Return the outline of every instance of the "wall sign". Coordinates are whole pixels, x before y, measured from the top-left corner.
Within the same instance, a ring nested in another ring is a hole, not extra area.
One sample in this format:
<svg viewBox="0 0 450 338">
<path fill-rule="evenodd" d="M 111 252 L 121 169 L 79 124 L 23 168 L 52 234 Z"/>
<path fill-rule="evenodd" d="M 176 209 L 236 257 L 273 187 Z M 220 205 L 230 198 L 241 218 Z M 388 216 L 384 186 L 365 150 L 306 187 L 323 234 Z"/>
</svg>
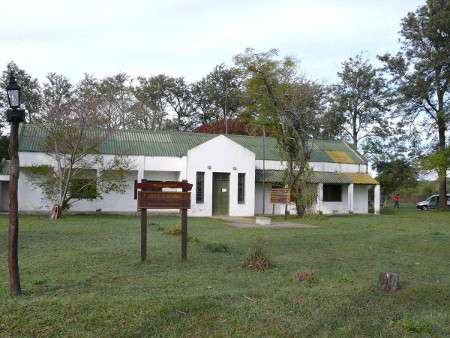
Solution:
<svg viewBox="0 0 450 338">
<path fill-rule="evenodd" d="M 191 209 L 191 192 L 171 192 L 163 191 L 165 192 L 157 191 L 138 191 L 138 208 L 141 209 Z"/>
</svg>

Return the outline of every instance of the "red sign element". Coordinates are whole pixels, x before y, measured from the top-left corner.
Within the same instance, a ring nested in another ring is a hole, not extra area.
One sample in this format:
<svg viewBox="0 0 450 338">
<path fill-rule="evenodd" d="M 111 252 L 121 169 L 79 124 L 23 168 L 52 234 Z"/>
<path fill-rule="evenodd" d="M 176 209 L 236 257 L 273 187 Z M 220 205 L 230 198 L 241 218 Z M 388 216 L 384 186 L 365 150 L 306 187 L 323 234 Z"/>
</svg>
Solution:
<svg viewBox="0 0 450 338">
<path fill-rule="evenodd" d="M 152 182 L 147 182 L 137 183 L 136 187 L 139 189 L 151 189 L 172 188 L 180 188 L 184 190 L 189 191 L 191 190 L 193 185 L 189 183 L 185 182 L 171 181 L 154 181 Z"/>
</svg>

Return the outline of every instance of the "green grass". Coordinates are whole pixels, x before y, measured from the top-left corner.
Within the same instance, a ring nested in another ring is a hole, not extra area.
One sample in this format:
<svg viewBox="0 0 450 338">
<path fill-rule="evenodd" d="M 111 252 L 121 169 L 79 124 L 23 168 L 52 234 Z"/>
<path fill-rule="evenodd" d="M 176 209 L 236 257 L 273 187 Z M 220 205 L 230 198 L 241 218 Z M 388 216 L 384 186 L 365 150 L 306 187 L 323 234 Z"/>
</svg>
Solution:
<svg viewBox="0 0 450 338">
<path fill-rule="evenodd" d="M 177 216 L 149 216 L 148 245 L 148 262 L 140 263 L 140 220 L 138 216 L 72 215 L 57 221 L 50 221 L 47 216 L 20 216 L 19 259 L 23 294 L 16 297 L 9 296 L 9 280 L 7 266 L 7 214 L 0 217 L 0 335 L 133 336 L 151 335 L 166 336 L 274 336 L 357 336 L 450 335 L 448 320 L 448 306 L 450 299 L 450 212 L 422 211 L 411 208 L 384 209 L 382 216 L 362 215 L 317 217 L 292 221 L 321 226 L 317 228 L 275 229 L 238 228 L 225 225 L 219 219 L 189 218 L 189 235 L 200 241 L 188 243 L 188 262 L 181 262 L 180 236 L 166 236 L 160 228 L 172 229 L 181 222 Z M 240 267 L 243 259 L 256 240 L 260 240 L 272 266 L 264 271 Z M 379 271 L 400 273 L 401 290 L 392 294 L 385 294 L 377 289 Z M 295 282 L 294 278 L 300 269 L 312 270 L 318 283 Z M 209 243 L 225 243 L 230 250 L 225 254 L 210 253 L 207 248 Z"/>
</svg>

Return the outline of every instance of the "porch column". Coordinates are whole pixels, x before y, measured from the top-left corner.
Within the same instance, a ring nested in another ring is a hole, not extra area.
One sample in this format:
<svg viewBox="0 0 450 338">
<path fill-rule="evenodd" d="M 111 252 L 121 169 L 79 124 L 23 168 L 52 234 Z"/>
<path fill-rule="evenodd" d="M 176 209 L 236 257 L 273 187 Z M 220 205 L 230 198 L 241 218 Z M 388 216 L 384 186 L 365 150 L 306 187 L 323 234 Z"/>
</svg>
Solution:
<svg viewBox="0 0 450 338">
<path fill-rule="evenodd" d="M 353 205 L 354 195 L 354 184 L 352 183 L 353 184 L 349 184 L 348 191 L 348 210 L 349 214 L 353 214 L 354 209 Z"/>
<path fill-rule="evenodd" d="M 378 183 L 376 186 L 375 184 L 374 195 L 374 213 L 375 215 L 379 215 L 380 213 L 380 186 Z"/>
<path fill-rule="evenodd" d="M 141 157 L 137 167 L 138 171 L 138 176 L 137 180 L 139 184 L 144 178 L 145 160 L 145 156 Z"/>
<path fill-rule="evenodd" d="M 323 212 L 323 183 L 319 183 L 318 185 L 317 192 L 317 210 L 319 214 L 322 214 Z"/>
</svg>

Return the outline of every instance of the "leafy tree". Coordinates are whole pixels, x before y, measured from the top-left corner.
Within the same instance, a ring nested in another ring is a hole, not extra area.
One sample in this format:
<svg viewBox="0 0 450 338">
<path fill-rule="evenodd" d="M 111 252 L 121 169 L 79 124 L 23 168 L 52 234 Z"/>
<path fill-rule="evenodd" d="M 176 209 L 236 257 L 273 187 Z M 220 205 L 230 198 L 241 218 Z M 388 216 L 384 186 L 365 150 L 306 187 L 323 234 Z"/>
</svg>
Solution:
<svg viewBox="0 0 450 338">
<path fill-rule="evenodd" d="M 18 67 L 18 65 L 11 61 L 2 73 L 2 76 L 0 81 L 2 89 L 8 85 L 11 73 L 11 71 L 16 78 L 16 80 L 21 87 L 21 102 L 28 114 L 27 122 L 34 122 L 37 117 L 38 116 L 41 102 L 40 101 L 40 85 L 37 79 L 33 78 L 24 70 Z M 5 110 L 9 108 L 6 90 L 1 90 L 0 93 L 0 110 Z M 0 129 L 5 125 L 5 114 L 1 114 L 2 118 L 0 126 Z"/>
<path fill-rule="evenodd" d="M 143 77 L 137 77 L 138 85 L 133 87 L 132 91 L 135 98 L 135 103 L 132 108 L 133 116 L 131 124 L 131 128 L 138 128 L 152 130 L 161 130 L 164 126 L 168 114 L 167 107 L 169 103 L 168 99 L 169 95 L 168 91 L 171 84 L 171 79 L 165 75 L 158 75 L 147 78 Z"/>
<path fill-rule="evenodd" d="M 99 154 L 99 148 L 101 144 L 109 139 L 111 134 L 110 130 L 95 128 L 106 124 L 106 119 L 98 114 L 99 107 L 102 103 L 97 84 L 93 78 L 87 75 L 75 88 L 66 77 L 51 72 L 48 76 L 48 82 L 44 84 L 42 97 L 43 107 L 43 116 L 37 120 L 37 125 L 47 135 L 41 144 L 52 165 L 38 165 L 30 167 L 27 173 L 30 183 L 43 191 L 43 198 L 55 203 L 50 215 L 51 218 L 59 218 L 63 210 L 68 210 L 73 203 L 81 198 L 90 200 L 101 198 L 103 194 L 114 191 L 123 193 L 127 185 L 125 179 L 125 171 L 129 169 L 130 165 L 125 157 L 118 155 L 109 161 Z"/>
<path fill-rule="evenodd" d="M 317 189 L 311 189 L 307 183 L 310 173 L 310 169 L 308 164 L 313 146 L 312 137 L 319 129 L 317 116 L 323 115 L 325 92 L 323 86 L 315 82 L 307 80 L 298 72 L 298 60 L 290 57 L 279 59 L 277 50 L 273 49 L 267 52 L 256 53 L 251 49 L 247 49 L 244 54 L 235 56 L 235 62 L 245 77 L 246 95 L 247 102 L 252 102 L 246 109 L 252 112 L 260 122 L 270 125 L 276 135 L 281 157 L 287 163 L 286 182 L 290 186 L 292 199 L 296 204 L 297 213 L 300 218 L 306 213 L 309 206 L 314 202 Z"/>
<path fill-rule="evenodd" d="M 343 132 L 352 142 L 356 150 L 360 141 L 366 138 L 385 135 L 388 128 L 386 120 L 384 118 L 384 105 L 386 89 L 386 85 L 385 81 L 372 66 L 368 60 L 364 59 L 362 53 L 342 63 L 342 70 L 338 72 L 339 82 L 335 85 L 331 86 L 330 106 L 331 116 L 326 120 L 330 122 L 335 121 L 341 124 L 340 128 L 336 129 Z"/>
<path fill-rule="evenodd" d="M 373 164 L 378 174 L 376 178 L 379 182 L 385 195 L 384 206 L 385 207 L 389 198 L 392 194 L 400 189 L 415 186 L 417 185 L 417 181 L 418 173 L 417 169 L 411 162 L 404 158 L 398 158 L 391 161 L 378 161 Z"/>
<path fill-rule="evenodd" d="M 194 125 L 193 116 L 195 112 L 196 108 L 196 104 L 191 91 L 191 86 L 185 82 L 184 78 L 181 77 L 177 78 L 171 78 L 167 89 L 168 95 L 167 101 L 169 105 L 176 114 L 176 116 L 173 122 L 173 129 L 179 131 L 193 130 L 192 129 Z"/>
<path fill-rule="evenodd" d="M 233 68 L 226 68 L 224 64 L 220 64 L 215 67 L 213 71 L 193 86 L 193 93 L 197 108 L 198 120 L 199 124 L 204 124 L 209 123 L 215 120 L 225 120 L 225 135 L 228 131 L 227 120 L 236 117 L 241 103 L 241 78 L 237 69 Z"/>
<path fill-rule="evenodd" d="M 131 89 L 130 77 L 126 74 L 121 72 L 115 75 L 105 78 L 98 84 L 99 88 L 99 93 L 102 98 L 102 103 L 100 106 L 100 113 L 104 114 L 107 120 L 107 126 L 114 128 L 127 128 L 130 122 L 130 112 L 133 102 L 133 97 Z"/>
<path fill-rule="evenodd" d="M 425 117 L 420 121 L 423 126 L 422 130 L 427 133 L 432 141 L 431 147 L 437 147 L 437 153 L 446 154 L 448 146 L 446 140 L 450 118 L 449 111 L 449 98 L 450 62 L 449 54 L 450 46 L 450 2 L 446 0 L 427 0 L 426 5 L 419 7 L 415 12 L 411 12 L 402 20 L 401 39 L 402 46 L 400 51 L 394 56 L 386 54 L 378 58 L 385 63 L 385 71 L 392 76 L 391 81 L 393 88 L 392 94 L 395 95 L 396 115 L 402 118 L 405 124 L 413 125 L 421 117 Z M 435 162 L 440 183 L 439 194 L 440 195 L 438 209 L 446 209 L 445 198 L 447 189 L 446 180 L 449 159 L 444 157 L 442 161 Z"/>
</svg>

